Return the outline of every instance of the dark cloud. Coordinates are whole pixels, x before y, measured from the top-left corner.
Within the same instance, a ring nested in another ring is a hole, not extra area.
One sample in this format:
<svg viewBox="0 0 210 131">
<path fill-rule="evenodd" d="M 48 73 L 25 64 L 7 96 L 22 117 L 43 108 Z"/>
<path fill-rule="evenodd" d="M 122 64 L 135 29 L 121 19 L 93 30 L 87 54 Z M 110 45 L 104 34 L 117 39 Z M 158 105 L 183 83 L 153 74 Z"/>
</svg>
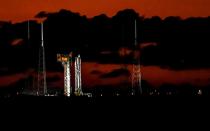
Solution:
<svg viewBox="0 0 210 131">
<path fill-rule="evenodd" d="M 28 71 L 24 72 L 15 74 L 8 75 L 0 76 L 0 87 L 10 86 L 11 85 L 18 82 L 19 81 L 23 79 L 27 78 L 30 73 L 30 71 Z"/>
<path fill-rule="evenodd" d="M 36 16 L 35 14 L 35 18 L 44 18 L 48 17 L 49 13 L 44 11 L 39 12 Z"/>
<path fill-rule="evenodd" d="M 48 77 L 47 78 L 47 82 L 51 82 L 58 81 L 62 78 L 58 75 L 54 75 L 56 76 Z"/>
<path fill-rule="evenodd" d="M 90 19 L 77 13 L 72 12 L 67 10 L 63 10 L 51 13 L 43 11 L 37 14 L 36 17 L 40 18 L 47 17 L 44 21 L 46 60 L 47 70 L 55 70 L 62 69 L 60 65 L 56 60 L 56 54 L 65 52 L 69 53 L 71 51 L 81 54 L 83 61 L 95 61 L 106 64 L 108 63 L 131 64 L 133 61 L 132 49 L 134 44 L 134 19 L 138 19 L 137 23 L 138 31 L 138 42 L 141 46 L 141 64 L 147 66 L 153 65 L 175 69 L 182 69 L 210 67 L 210 60 L 209 62 L 210 50 L 209 45 L 210 41 L 209 37 L 210 31 L 210 17 L 204 18 L 190 18 L 184 20 L 178 17 L 169 17 L 163 20 L 158 17 L 147 18 L 143 18 L 133 10 L 127 10 L 121 11 L 112 17 L 108 17 L 105 15 L 100 15 Z M 31 67 L 37 68 L 40 42 L 40 24 L 35 21 L 30 21 L 30 42 L 27 38 L 27 21 L 15 24 L 4 22 L 0 22 L 0 58 L 1 60 L 0 67 L 9 67 L 9 72 L 19 72 Z M 0 73 L 1 74 L 7 73 L 6 71 L 0 72 Z"/>
<path fill-rule="evenodd" d="M 144 42 L 146 43 L 141 43 L 140 47 L 141 49 L 153 46 L 157 46 L 157 43 L 153 42 Z"/>
<path fill-rule="evenodd" d="M 130 74 L 129 70 L 125 69 L 120 68 L 122 69 L 117 69 L 110 72 L 106 74 L 101 75 L 100 78 L 106 79 L 107 78 L 114 78 L 122 76 L 130 76 Z"/>
<path fill-rule="evenodd" d="M 25 40 L 21 39 L 16 39 L 12 41 L 11 44 L 13 46 L 17 46 L 23 44 L 23 41 Z"/>
<path fill-rule="evenodd" d="M 6 67 L 1 67 L 0 70 L 0 72 L 7 72 L 9 69 Z"/>
<path fill-rule="evenodd" d="M 0 77 L 4 77 L 4 76 L 16 74 L 24 72 L 25 72 L 29 69 L 18 68 L 20 69 L 16 68 L 12 68 L 2 67 L 4 68 L 0 68 Z"/>
<path fill-rule="evenodd" d="M 102 72 L 98 70 L 93 70 L 93 72 L 92 70 L 90 74 L 94 75 L 98 75 L 102 74 Z"/>
</svg>

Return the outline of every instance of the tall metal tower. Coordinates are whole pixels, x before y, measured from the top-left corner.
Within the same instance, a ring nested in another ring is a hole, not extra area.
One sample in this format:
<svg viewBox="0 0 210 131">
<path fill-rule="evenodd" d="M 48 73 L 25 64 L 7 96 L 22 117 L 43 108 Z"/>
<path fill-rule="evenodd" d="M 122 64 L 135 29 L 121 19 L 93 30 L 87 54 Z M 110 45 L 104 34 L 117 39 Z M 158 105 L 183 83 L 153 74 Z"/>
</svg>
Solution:
<svg viewBox="0 0 210 131">
<path fill-rule="evenodd" d="M 70 97 L 72 93 L 71 80 L 71 61 L 72 57 L 71 52 L 69 55 L 59 54 L 57 54 L 57 61 L 62 63 L 62 64 L 64 68 L 64 95 L 68 97 Z"/>
<path fill-rule="evenodd" d="M 79 54 L 76 58 L 75 56 L 75 94 L 79 96 L 83 95 L 82 88 L 81 72 L 81 58 Z"/>
<path fill-rule="evenodd" d="M 142 94 L 141 79 L 141 75 L 140 60 L 140 51 L 138 47 L 137 34 L 137 23 L 135 19 L 135 41 L 133 50 L 134 56 L 134 58 L 132 70 L 132 86 L 131 95 L 140 95 Z"/>
<path fill-rule="evenodd" d="M 44 32 L 43 23 L 41 23 L 41 45 L 39 51 L 39 56 L 38 71 L 38 84 L 37 89 L 38 87 L 37 94 L 38 95 L 47 95 L 47 90 L 46 75 L 46 70 L 45 59 L 45 55 L 44 40 Z"/>
</svg>

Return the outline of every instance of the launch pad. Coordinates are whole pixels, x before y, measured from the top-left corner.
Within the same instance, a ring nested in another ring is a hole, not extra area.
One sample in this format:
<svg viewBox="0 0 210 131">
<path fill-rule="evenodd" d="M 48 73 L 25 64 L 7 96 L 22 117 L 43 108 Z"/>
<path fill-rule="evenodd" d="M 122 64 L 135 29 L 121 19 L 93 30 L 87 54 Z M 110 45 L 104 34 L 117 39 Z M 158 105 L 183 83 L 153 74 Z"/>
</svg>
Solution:
<svg viewBox="0 0 210 131">
<path fill-rule="evenodd" d="M 82 88 L 82 82 L 81 65 L 81 59 L 80 55 L 78 55 L 75 57 L 73 57 L 72 52 L 68 54 L 57 54 L 57 61 L 62 63 L 62 64 L 64 68 L 64 95 L 68 97 L 72 96 L 70 95 L 79 96 L 85 96 L 92 97 L 92 94 L 90 93 L 83 93 Z M 71 81 L 73 80 L 72 77 L 73 75 L 70 73 L 73 73 L 74 70 L 74 92 L 73 93 L 73 89 Z M 71 70 L 72 68 L 73 66 L 73 70 Z"/>
</svg>

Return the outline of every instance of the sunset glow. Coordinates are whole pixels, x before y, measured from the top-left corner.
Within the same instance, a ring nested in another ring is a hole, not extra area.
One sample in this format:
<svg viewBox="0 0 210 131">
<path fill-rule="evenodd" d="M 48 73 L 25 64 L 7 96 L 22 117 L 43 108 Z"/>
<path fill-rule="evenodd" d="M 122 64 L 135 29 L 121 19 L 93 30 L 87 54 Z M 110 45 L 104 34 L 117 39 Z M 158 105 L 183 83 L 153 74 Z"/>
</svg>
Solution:
<svg viewBox="0 0 210 131">
<path fill-rule="evenodd" d="M 131 8 L 136 10 L 137 12 L 146 17 L 157 16 L 165 17 L 170 16 L 180 16 L 184 18 L 193 16 L 197 17 L 198 16 L 209 16 L 210 12 L 209 8 L 210 2 L 209 0 L 183 0 L 181 1 L 173 0 L 125 0 L 121 1 L 117 0 L 88 0 L 90 1 L 78 0 L 73 1 L 65 0 L 44 0 L 46 1 L 40 0 L 20 0 L 22 1 L 16 0 L 9 0 L 5 1 L 1 0 L 0 3 L 0 19 L 8 21 L 15 21 L 15 22 L 33 18 L 38 12 L 43 11 L 53 12 L 62 9 L 66 9 L 70 10 L 74 12 L 78 12 L 82 15 L 86 15 L 90 17 L 104 13 L 108 15 L 108 16 L 112 16 L 116 14 L 120 10 L 127 8 Z"/>
</svg>

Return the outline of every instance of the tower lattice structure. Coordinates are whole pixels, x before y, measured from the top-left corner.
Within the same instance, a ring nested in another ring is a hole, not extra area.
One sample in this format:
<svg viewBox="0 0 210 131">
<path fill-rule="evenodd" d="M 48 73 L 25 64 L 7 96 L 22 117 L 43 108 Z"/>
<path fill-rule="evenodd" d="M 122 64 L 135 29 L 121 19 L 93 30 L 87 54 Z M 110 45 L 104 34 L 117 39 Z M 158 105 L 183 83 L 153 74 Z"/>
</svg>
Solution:
<svg viewBox="0 0 210 131">
<path fill-rule="evenodd" d="M 47 95 L 47 88 L 46 75 L 46 71 L 45 56 L 44 40 L 43 30 L 44 32 L 43 24 L 42 22 L 41 27 L 41 45 L 39 49 L 39 55 L 38 70 L 38 76 L 37 80 L 38 78 L 37 94 L 38 95 Z"/>
<path fill-rule="evenodd" d="M 141 77 L 142 77 L 141 71 L 140 60 L 140 49 L 138 48 L 137 33 L 137 23 L 135 19 L 135 40 L 133 50 L 134 56 L 132 68 L 132 86 L 131 95 L 141 95 L 142 93 Z"/>
<path fill-rule="evenodd" d="M 69 55 L 63 54 L 57 54 L 57 61 L 62 63 L 62 64 L 64 68 L 64 95 L 68 97 L 70 97 L 72 93 L 71 78 L 71 65 L 72 61 L 71 63 L 72 59 L 71 61 L 72 57 L 72 54 L 70 53 Z"/>
</svg>

